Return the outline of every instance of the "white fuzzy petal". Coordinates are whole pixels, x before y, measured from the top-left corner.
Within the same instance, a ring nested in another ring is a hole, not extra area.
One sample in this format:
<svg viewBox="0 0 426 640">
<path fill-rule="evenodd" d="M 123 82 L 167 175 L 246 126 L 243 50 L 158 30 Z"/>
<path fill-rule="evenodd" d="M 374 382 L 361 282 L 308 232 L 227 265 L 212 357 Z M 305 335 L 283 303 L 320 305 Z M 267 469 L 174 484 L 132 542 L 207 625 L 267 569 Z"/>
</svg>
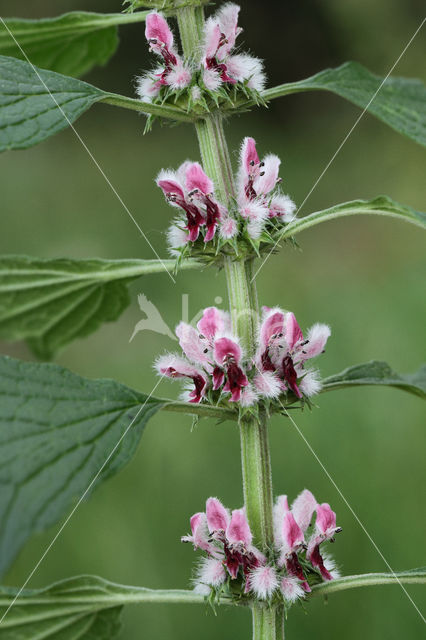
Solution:
<svg viewBox="0 0 426 640">
<path fill-rule="evenodd" d="M 235 236 L 238 231 L 238 227 L 236 222 L 232 217 L 227 217 L 222 220 L 220 224 L 219 232 L 220 236 L 224 239 L 229 239 Z"/>
<path fill-rule="evenodd" d="M 204 84 L 207 89 L 211 91 L 215 91 L 221 86 L 222 82 L 221 78 L 219 74 L 216 70 L 212 69 L 207 69 L 203 71 L 203 76 L 202 76 Z"/>
<path fill-rule="evenodd" d="M 316 394 L 321 390 L 322 386 L 319 376 L 319 372 L 316 370 L 308 370 L 304 376 L 300 384 L 299 383 L 299 388 L 304 395 L 308 397 L 312 396 Z"/>
<path fill-rule="evenodd" d="M 252 385 L 248 385 L 242 389 L 241 394 L 240 402 L 241 406 L 245 407 L 252 406 L 257 401 L 258 397 L 257 392 L 253 389 Z"/>
<path fill-rule="evenodd" d="M 230 56 L 226 61 L 228 74 L 238 82 L 248 81 L 248 86 L 253 89 L 260 91 L 264 88 L 266 80 L 263 70 L 263 64 L 261 60 L 246 54 L 237 54 L 239 55 Z"/>
<path fill-rule="evenodd" d="M 278 586 L 278 580 L 276 572 L 274 568 L 270 566 L 261 566 L 254 569 L 250 574 L 249 580 L 250 590 L 261 600 L 266 600 L 270 598 L 275 590 Z"/>
<path fill-rule="evenodd" d="M 184 222 L 180 220 L 176 220 L 169 228 L 167 232 L 167 241 L 169 246 L 169 250 L 175 255 L 180 254 L 176 250 L 184 246 L 188 241 L 188 233 L 183 229 L 176 225 L 178 224 L 183 226 Z"/>
<path fill-rule="evenodd" d="M 250 220 L 247 226 L 247 231 L 249 235 L 252 239 L 259 239 L 265 225 L 265 221 L 263 220 L 259 220 L 253 219 L 251 220 Z"/>
<path fill-rule="evenodd" d="M 197 570 L 195 584 L 199 584 L 217 587 L 221 585 L 226 579 L 226 573 L 221 560 L 214 558 L 203 558 Z"/>
<path fill-rule="evenodd" d="M 293 603 L 300 598 L 304 597 L 304 591 L 299 582 L 297 578 L 288 576 L 283 578 L 280 584 L 280 589 L 285 600 L 291 603 Z"/>
<path fill-rule="evenodd" d="M 188 86 L 191 80 L 191 73 L 190 69 L 181 63 L 177 63 L 179 64 L 173 66 L 171 70 L 167 75 L 166 79 L 167 83 L 173 90 L 177 90 L 182 89 Z"/>
<path fill-rule="evenodd" d="M 256 388 L 260 395 L 265 397 L 272 398 L 276 398 L 280 395 L 282 391 L 282 387 L 280 382 L 273 372 L 269 371 L 259 372 L 255 377 L 253 382 Z"/>
<path fill-rule="evenodd" d="M 296 206 L 292 199 L 287 195 L 279 193 L 279 194 L 274 196 L 271 201 L 270 206 L 271 213 L 275 216 L 279 217 L 283 222 L 287 223 L 293 220 L 295 217 Z"/>
<path fill-rule="evenodd" d="M 153 79 L 153 74 L 145 74 L 145 75 L 138 77 L 136 83 L 136 92 L 138 96 L 142 101 L 150 103 L 153 98 L 157 96 L 160 90 L 160 85 L 157 85 L 157 80 Z"/>
</svg>

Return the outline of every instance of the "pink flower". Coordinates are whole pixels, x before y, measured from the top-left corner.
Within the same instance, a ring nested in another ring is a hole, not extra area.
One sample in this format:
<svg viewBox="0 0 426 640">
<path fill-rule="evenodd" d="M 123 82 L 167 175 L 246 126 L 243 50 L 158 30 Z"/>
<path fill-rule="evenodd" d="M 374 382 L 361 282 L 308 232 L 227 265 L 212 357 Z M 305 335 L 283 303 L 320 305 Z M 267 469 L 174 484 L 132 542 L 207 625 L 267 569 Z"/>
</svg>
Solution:
<svg viewBox="0 0 426 640">
<path fill-rule="evenodd" d="M 177 53 L 174 47 L 174 38 L 166 20 L 161 13 L 155 11 L 148 14 L 146 18 L 146 22 L 145 35 L 149 45 L 150 50 L 162 58 L 163 62 L 163 66 L 151 73 L 147 73 L 138 79 L 137 88 L 138 95 L 142 100 L 150 101 L 159 94 L 163 86 L 168 86 L 175 91 L 185 88 L 190 84 L 192 76 L 190 69 L 186 66 Z"/>
<path fill-rule="evenodd" d="M 231 515 L 217 498 L 209 498 L 206 503 L 206 512 L 195 514 L 191 519 L 192 536 L 183 536 L 182 541 L 191 542 L 196 546 L 206 551 L 208 555 L 220 560 L 226 568 L 231 579 L 236 580 L 241 568 L 242 578 L 246 581 L 251 570 L 259 566 L 265 559 L 258 549 L 252 546 L 252 534 L 243 509 L 234 510 Z"/>
<path fill-rule="evenodd" d="M 196 328 L 182 321 L 177 327 L 176 333 L 185 358 L 172 354 L 167 354 L 159 359 L 156 366 L 159 373 L 172 378 L 191 378 L 196 388 L 189 393 L 189 402 L 201 402 L 209 391 L 230 394 L 229 402 L 239 402 L 241 407 L 250 407 L 265 398 L 272 402 L 283 394 L 291 392 L 298 398 L 309 397 L 320 390 L 321 386 L 317 370 L 306 368 L 306 360 L 322 352 L 330 332 L 329 326 L 317 324 L 310 329 L 306 341 L 293 313 L 284 311 L 277 307 L 264 309 L 258 335 L 258 344 L 254 361 L 245 359 L 238 340 L 231 332 L 231 320 L 229 314 L 214 307 L 205 308 Z M 187 199 L 189 186 L 197 188 L 201 194 L 210 189 L 209 179 L 198 167 L 186 162 L 181 173 L 190 176 L 184 186 L 177 172 L 174 177 L 164 172 L 158 182 L 165 192 L 170 193 L 172 189 L 177 199 Z M 213 401 L 222 401 L 219 393 Z M 194 174 L 189 173 L 191 167 Z"/>
<path fill-rule="evenodd" d="M 176 328 L 175 333 L 179 340 L 179 343 L 186 356 L 190 361 L 200 365 L 208 372 L 212 373 L 212 366 L 209 360 L 209 354 L 210 350 L 205 340 L 201 339 L 198 331 L 193 327 L 187 323 L 181 322 Z"/>
<path fill-rule="evenodd" d="M 204 242 L 208 242 L 213 239 L 218 225 L 222 216 L 221 207 L 214 197 L 212 181 L 205 173 L 199 164 L 186 161 L 176 171 L 162 170 L 157 177 L 156 182 L 163 192 L 168 202 L 173 206 L 177 206 L 186 213 L 186 225 L 189 241 L 194 242 L 198 239 L 202 227 L 206 228 Z"/>
<path fill-rule="evenodd" d="M 207 232 L 204 241 L 208 242 L 214 237 L 217 226 L 221 217 L 219 205 L 212 199 L 213 189 L 213 182 L 206 175 L 201 167 L 198 163 L 191 163 L 186 172 L 186 187 L 189 193 L 189 196 L 204 205 L 206 214 L 206 223 Z"/>
<path fill-rule="evenodd" d="M 315 527 L 315 531 L 309 542 L 307 550 L 307 556 L 312 565 L 319 569 L 324 580 L 332 580 L 332 575 L 326 567 L 323 559 L 320 553 L 319 548 L 320 544 L 327 540 L 334 541 L 335 534 L 340 532 L 341 528 L 336 526 L 336 515 L 331 509 L 329 503 L 317 504 L 316 511 L 317 515 Z"/>
<path fill-rule="evenodd" d="M 234 338 L 225 336 L 215 340 L 214 345 L 214 357 L 217 365 L 221 371 L 225 370 L 226 374 L 226 382 L 223 391 L 231 393 L 231 402 L 239 402 L 242 388 L 248 386 L 249 383 L 246 375 L 240 366 L 242 355 L 241 349 L 238 343 Z M 222 374 L 216 371 L 216 376 L 219 378 Z"/>
<path fill-rule="evenodd" d="M 255 239 L 260 236 L 263 229 L 267 227 L 268 219 L 276 218 L 283 222 L 288 223 L 294 218 L 295 205 L 289 197 L 281 193 L 277 188 L 281 181 L 279 175 L 280 159 L 275 155 L 269 154 L 261 161 L 257 153 L 255 140 L 247 136 L 243 141 L 240 154 L 240 165 L 238 175 L 238 203 L 241 216 L 250 220 L 247 229 L 251 237 Z"/>
<path fill-rule="evenodd" d="M 204 68 L 203 79 L 206 88 L 211 91 L 216 91 L 222 83 L 228 84 L 245 83 L 248 88 L 259 91 L 264 88 L 265 79 L 262 62 L 258 59 L 246 54 L 230 55 L 241 29 L 238 25 L 238 15 L 241 7 L 229 2 L 223 6 L 211 17 L 205 23 L 202 63 Z"/>
<path fill-rule="evenodd" d="M 289 575 L 295 577 L 301 581 L 301 585 L 306 592 L 310 592 L 310 588 L 305 576 L 303 569 L 299 561 L 298 554 L 301 550 L 306 549 L 305 537 L 305 533 L 309 525 L 316 506 L 316 500 L 310 491 L 304 490 L 295 500 L 290 510 L 288 505 L 286 496 L 280 496 L 277 501 L 274 511 L 274 520 L 275 542 L 277 548 L 280 552 L 280 556 L 278 562 L 281 566 L 285 565 Z"/>
<path fill-rule="evenodd" d="M 259 377 L 264 376 L 265 384 L 272 372 L 281 382 L 283 389 L 289 388 L 298 398 L 302 398 L 302 389 L 306 396 L 312 395 L 320 390 L 319 382 L 314 371 L 305 368 L 305 361 L 321 353 L 331 332 L 329 326 L 322 324 L 316 324 L 308 332 L 306 341 L 293 313 L 284 311 L 278 308 L 265 308 L 259 332 L 259 345 L 256 357 L 256 365 L 259 371 Z"/>
<path fill-rule="evenodd" d="M 154 11 L 154 12 L 147 14 L 146 21 L 145 36 L 150 46 L 150 49 L 161 56 L 171 59 L 171 62 L 176 63 L 176 56 L 172 53 L 173 45 L 173 35 L 164 17 L 159 13 Z"/>
<path fill-rule="evenodd" d="M 209 307 L 204 310 L 202 317 L 197 324 L 197 328 L 204 337 L 211 340 L 219 333 L 230 331 L 231 327 L 231 319 L 229 313 L 225 312 L 214 307 Z"/>
<path fill-rule="evenodd" d="M 155 366 L 159 374 L 171 378 L 187 378 L 192 379 L 195 388 L 191 392 L 189 396 L 189 402 L 195 403 L 199 403 L 202 399 L 206 391 L 207 381 L 207 376 L 203 370 L 192 365 L 184 359 L 174 354 L 165 354 L 156 361 Z"/>
<path fill-rule="evenodd" d="M 240 584 L 241 594 L 251 594 L 259 600 L 271 600 L 278 591 L 286 602 L 291 604 L 311 591 L 310 578 L 317 583 L 319 574 L 326 581 L 338 576 L 333 560 L 327 555 L 320 556 L 318 548 L 321 543 L 327 540 L 333 541 L 335 534 L 341 530 L 337 527 L 335 514 L 327 503 L 317 504 L 312 493 L 306 489 L 295 499 L 290 510 L 286 495 L 278 496 L 274 508 L 274 544 L 279 556 L 269 550 L 269 559 L 253 545 L 253 537 L 244 508 L 230 511 L 215 497 L 207 499 L 205 512 L 196 513 L 190 520 L 192 535 L 182 537 L 182 541 L 191 543 L 207 555 L 197 570 L 196 589 L 206 595 L 211 592 L 204 587 L 219 588 L 228 580 L 236 581 L 231 591 L 237 593 L 236 584 Z M 317 514 L 315 530 L 308 544 L 305 538 L 314 510 Z"/>
<path fill-rule="evenodd" d="M 181 539 L 182 542 L 189 542 L 193 544 L 195 549 L 200 548 L 213 556 L 217 556 L 217 550 L 211 543 L 209 539 L 209 535 L 206 518 L 206 513 L 200 512 L 193 515 L 190 519 L 190 524 L 192 535 L 184 536 Z"/>
</svg>

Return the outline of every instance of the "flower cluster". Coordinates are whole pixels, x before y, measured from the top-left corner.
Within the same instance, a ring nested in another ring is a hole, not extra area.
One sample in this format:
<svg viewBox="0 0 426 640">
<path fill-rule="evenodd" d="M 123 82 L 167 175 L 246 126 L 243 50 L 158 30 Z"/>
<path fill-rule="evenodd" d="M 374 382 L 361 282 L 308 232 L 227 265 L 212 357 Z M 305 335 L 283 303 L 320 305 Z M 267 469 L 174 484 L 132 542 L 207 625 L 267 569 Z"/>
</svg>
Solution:
<svg viewBox="0 0 426 640">
<path fill-rule="evenodd" d="M 182 542 L 190 542 L 206 554 L 199 567 L 194 581 L 196 590 L 207 595 L 213 590 L 219 592 L 227 588 L 232 593 L 237 592 L 233 585 L 239 585 L 241 594 L 253 594 L 257 599 L 270 601 L 275 597 L 283 598 L 289 605 L 310 591 L 312 585 L 322 580 L 330 580 L 339 576 L 330 556 L 320 552 L 320 545 L 326 541 L 334 541 L 334 535 L 342 530 L 336 526 L 336 515 L 327 503 L 318 504 L 312 493 L 306 489 L 295 499 L 290 510 L 286 495 L 278 496 L 274 508 L 274 547 L 268 558 L 253 545 L 252 535 L 244 508 L 229 512 L 217 498 L 209 498 L 206 503 L 206 511 L 194 514 L 190 519 L 191 535 L 182 537 Z M 316 512 L 315 526 L 311 534 L 306 534 Z"/>
<path fill-rule="evenodd" d="M 208 307 L 204 312 L 196 328 L 182 321 L 176 328 L 176 334 L 185 357 L 178 354 L 168 353 L 159 357 L 155 364 L 158 374 L 172 378 L 181 378 L 191 381 L 182 398 L 193 403 L 207 401 L 212 403 L 239 402 L 242 407 L 250 407 L 260 400 L 277 401 L 283 393 L 286 401 L 309 398 L 321 389 L 317 371 L 306 367 L 306 361 L 322 353 L 331 331 L 327 325 L 317 323 L 309 330 L 305 339 L 293 313 L 276 308 L 264 307 L 258 335 L 256 355 L 252 360 L 246 359 L 237 337 L 232 334 L 230 314 L 214 307 Z"/>
<path fill-rule="evenodd" d="M 142 101 L 149 102 L 164 102 L 172 92 L 174 96 L 184 90 L 188 90 L 189 104 L 197 103 L 205 108 L 210 108 L 206 98 L 212 97 L 216 102 L 221 95 L 227 99 L 226 87 L 234 86 L 242 89 L 247 95 L 256 94 L 264 88 L 265 78 L 262 61 L 247 54 L 232 54 L 237 37 L 242 30 L 238 25 L 239 6 L 229 3 L 222 7 L 205 22 L 204 37 L 199 58 L 188 63 L 183 61 L 175 49 L 173 34 L 166 20 L 161 13 L 155 11 L 147 15 L 145 35 L 151 51 L 162 58 L 162 65 L 138 78 L 137 92 Z"/>
<path fill-rule="evenodd" d="M 162 169 L 157 178 L 157 184 L 162 190 L 168 202 L 182 211 L 185 216 L 179 215 L 173 222 L 168 232 L 170 249 L 173 255 L 181 256 L 190 254 L 201 259 L 214 259 L 219 250 L 235 253 L 243 250 L 259 252 L 263 247 L 276 242 L 275 238 L 281 235 L 283 227 L 295 218 L 295 204 L 289 197 L 281 192 L 279 175 L 280 159 L 275 154 L 269 154 L 261 161 L 258 155 L 254 138 L 246 137 L 243 142 L 240 155 L 240 164 L 237 177 L 237 195 L 229 210 L 218 199 L 214 191 L 213 183 L 198 163 L 186 161 L 175 171 Z"/>
</svg>

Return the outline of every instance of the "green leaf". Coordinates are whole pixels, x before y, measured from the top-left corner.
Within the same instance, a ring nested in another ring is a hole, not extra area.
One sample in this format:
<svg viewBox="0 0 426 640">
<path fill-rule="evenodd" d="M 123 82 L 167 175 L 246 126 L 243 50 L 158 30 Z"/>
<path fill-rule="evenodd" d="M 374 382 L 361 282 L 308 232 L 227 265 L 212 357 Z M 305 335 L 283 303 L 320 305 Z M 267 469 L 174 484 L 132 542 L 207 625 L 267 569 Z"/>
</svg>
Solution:
<svg viewBox="0 0 426 640">
<path fill-rule="evenodd" d="M 326 69 L 307 79 L 292 83 L 285 84 L 268 89 L 261 94 L 264 99 L 268 100 L 289 94 L 311 90 L 323 90 L 330 91 L 346 99 L 369 112 L 397 131 L 409 137 L 420 144 L 426 146 L 426 86 L 420 80 L 395 77 L 389 77 L 381 88 L 383 78 L 375 75 L 357 62 L 348 62 L 335 69 Z M 374 95 L 381 86 L 376 96 Z"/>
<path fill-rule="evenodd" d="M 36 637 L 57 640 L 109 640 L 115 637 L 119 627 L 118 620 L 122 606 L 126 604 L 162 603 L 193 604 L 205 604 L 206 600 L 204 596 L 188 590 L 154 590 L 141 587 L 133 587 L 116 584 L 94 576 L 81 576 L 61 581 L 45 589 L 24 590 L 15 601 L 18 590 L 6 587 L 0 587 L 0 619 L 13 602 L 1 625 L 0 636 L 2 640 L 32 640 Z M 83 635 L 79 635 L 72 627 L 75 620 L 83 626 L 84 623 L 93 625 Z M 217 604 L 234 604 L 232 599 L 222 596 Z M 99 624 L 99 628 L 94 628 L 94 624 Z M 35 631 L 41 634 L 36 636 Z M 54 632 L 59 627 L 60 631 Z"/>
<path fill-rule="evenodd" d="M 65 128 L 95 103 L 104 97 L 104 92 L 82 81 L 49 71 L 35 69 L 28 63 L 0 55 L 0 151 L 26 148 L 34 145 Z"/>
<path fill-rule="evenodd" d="M 61 581 L 45 589 L 26 590 L 20 593 L 18 589 L 7 587 L 0 587 L 0 618 L 7 612 L 1 625 L 1 640 L 34 640 L 36 630 L 39 634 L 37 638 L 48 638 L 54 640 L 112 640 L 117 629 L 90 629 L 90 635 L 78 635 L 69 627 L 75 619 L 82 621 L 100 620 L 109 613 L 116 624 L 121 607 L 128 604 L 174 603 L 179 604 L 206 604 L 206 599 L 203 595 L 187 590 L 154 590 L 138 587 L 119 585 L 94 576 L 81 576 Z M 408 584 L 426 584 L 426 568 L 389 574 L 385 573 L 377 573 L 349 576 L 313 586 L 309 597 L 365 586 L 403 583 Z M 215 604 L 223 605 L 246 606 L 249 600 L 237 600 L 222 594 Z M 60 632 L 54 632 L 59 626 Z"/>
<path fill-rule="evenodd" d="M 33 350 L 41 359 L 49 359 L 60 349 L 74 339 L 83 337 L 95 331 L 102 323 L 116 320 L 130 302 L 127 284 L 139 276 L 173 270 L 175 260 L 101 260 L 39 259 L 23 256 L 0 256 L 0 338 L 7 340 L 28 339 Z M 200 265 L 192 260 L 182 261 L 181 268 L 196 268 Z"/>
<path fill-rule="evenodd" d="M 146 423 L 166 402 L 133 390 L 112 380 L 88 380 L 57 365 L 24 362 L 1 356 L 0 363 L 0 491 L 0 573 L 5 571 L 26 541 L 34 532 L 41 531 L 52 525 L 69 512 L 75 502 L 107 478 L 120 470 L 132 457 L 137 447 Z"/>
<path fill-rule="evenodd" d="M 117 472 L 130 461 L 137 447 L 147 421 L 160 409 L 205 417 L 213 417 L 221 421 L 238 418 L 236 411 L 210 405 L 198 405 L 149 396 L 112 380 L 88 380 L 58 365 L 25 362 L 0 355 L 0 510 L 0 575 L 7 569 L 20 549 L 31 535 L 52 525 L 69 512 L 78 499 L 87 497 L 97 485 Z"/>
<path fill-rule="evenodd" d="M 64 74 L 78 77 L 87 72 L 96 65 L 104 65 L 115 52 L 118 44 L 117 25 L 144 21 L 148 12 L 138 12 L 133 15 L 125 15 L 118 13 L 70 12 L 57 17 L 36 20 L 15 18 L 7 18 L 0 25 L 0 54 L 29 61 L 37 66 Z"/>
<path fill-rule="evenodd" d="M 292 236 L 304 230 L 321 223 L 329 221 L 336 218 L 354 215 L 368 215 L 370 214 L 393 217 L 397 219 L 411 223 L 426 230 L 426 213 L 419 212 L 410 207 L 400 204 L 386 196 L 379 196 L 371 200 L 356 200 L 340 204 L 324 210 L 318 211 L 301 218 L 297 218 L 286 226 L 279 239 L 283 239 Z"/>
<path fill-rule="evenodd" d="M 0 24 L 0 54 L 26 60 L 26 56 L 34 65 L 68 75 L 79 76 L 85 73 L 96 65 L 104 65 L 115 52 L 118 45 L 118 36 L 113 14 L 105 15 L 87 12 L 72 12 L 53 18 L 34 20 L 11 18 L 4 20 L 4 24 Z"/>
<path fill-rule="evenodd" d="M 184 121 L 192 121 L 192 117 L 177 107 L 149 104 L 138 100 L 106 92 L 80 80 L 38 68 L 27 62 L 0 55 L 0 152 L 10 149 L 24 149 L 39 143 L 62 130 L 71 124 L 95 103 L 100 101 L 161 117 Z"/>
<path fill-rule="evenodd" d="M 426 398 L 426 365 L 422 366 L 419 371 L 413 374 L 406 374 L 402 375 L 393 371 L 387 363 L 379 361 L 373 361 L 366 363 L 352 366 L 337 374 L 324 379 L 322 392 L 343 388 L 355 386 L 370 385 L 382 385 L 395 387 L 418 396 L 422 398 Z"/>
<path fill-rule="evenodd" d="M 326 595 L 336 592 L 361 587 L 379 585 L 416 584 L 426 584 L 426 567 L 419 568 L 395 573 L 375 573 L 347 576 L 318 584 L 312 587 L 312 595 Z"/>
</svg>

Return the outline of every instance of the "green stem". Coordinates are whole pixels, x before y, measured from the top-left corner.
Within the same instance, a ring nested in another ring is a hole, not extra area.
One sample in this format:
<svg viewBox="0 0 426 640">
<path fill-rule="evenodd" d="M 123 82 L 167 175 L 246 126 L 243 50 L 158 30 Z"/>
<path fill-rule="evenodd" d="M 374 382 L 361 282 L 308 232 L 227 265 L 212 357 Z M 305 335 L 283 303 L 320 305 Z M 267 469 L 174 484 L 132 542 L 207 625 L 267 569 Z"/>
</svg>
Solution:
<svg viewBox="0 0 426 640">
<path fill-rule="evenodd" d="M 252 415 L 240 419 L 240 429 L 244 501 L 254 543 L 265 552 L 272 548 L 273 540 L 272 505 L 272 482 L 267 422 L 265 414 L 261 414 L 258 419 Z M 224 265 L 234 332 L 239 337 L 247 359 L 253 358 L 258 319 L 257 312 L 257 297 L 254 283 L 251 278 L 252 265 L 250 261 L 226 257 Z M 205 172 L 214 180 L 217 197 L 226 206 L 231 206 L 231 199 L 235 197 L 232 167 L 223 128 L 222 115 L 218 111 L 194 123 L 196 130 Z M 186 8 L 177 14 L 184 53 L 187 58 L 193 57 L 199 47 L 202 31 L 202 9 Z M 276 625 L 277 609 L 270 609 L 253 602 L 253 640 L 275 640 L 283 635 Z"/>
<path fill-rule="evenodd" d="M 175 8 L 178 24 L 182 47 L 185 57 L 188 59 L 194 58 L 200 48 L 203 36 L 204 11 L 202 6 L 195 7 L 187 5 L 186 0 L 175 0 Z"/>
<path fill-rule="evenodd" d="M 164 404 L 161 410 L 199 416 L 200 417 L 213 417 L 220 421 L 231 420 L 238 420 L 238 414 L 236 411 L 216 406 L 205 404 L 191 404 L 186 402 L 170 401 L 168 399 L 159 399 L 160 403 L 163 400 Z"/>
<path fill-rule="evenodd" d="M 252 609 L 253 635 L 253 640 L 276 640 L 280 639 L 284 640 L 284 634 L 283 619 L 275 607 L 268 608 L 264 607 L 253 606 Z"/>
<path fill-rule="evenodd" d="M 141 100 L 117 94 L 104 92 L 103 96 L 99 100 L 99 102 L 132 110 L 139 112 L 169 119 L 181 122 L 193 122 L 194 118 L 192 116 L 181 109 L 172 105 L 162 105 L 151 103 L 142 102 Z"/>
<path fill-rule="evenodd" d="M 259 420 L 254 417 L 246 417 L 240 421 L 240 431 L 244 500 L 248 519 L 255 544 L 265 551 L 271 548 L 273 541 L 272 508 L 272 484 L 268 432 L 266 416 L 261 415 Z M 257 328 L 257 298 L 255 286 L 251 281 L 252 261 L 238 260 L 227 257 L 224 265 L 228 289 L 229 301 L 234 331 L 239 337 L 247 357 L 252 358 Z M 220 116 L 216 114 L 197 122 L 196 126 L 204 167 L 209 176 L 214 180 L 217 194 L 222 202 L 229 205 L 230 199 L 234 194 L 231 165 Z M 275 623 L 276 611 L 253 603 L 253 640 L 274 640 L 283 636 Z"/>
</svg>

